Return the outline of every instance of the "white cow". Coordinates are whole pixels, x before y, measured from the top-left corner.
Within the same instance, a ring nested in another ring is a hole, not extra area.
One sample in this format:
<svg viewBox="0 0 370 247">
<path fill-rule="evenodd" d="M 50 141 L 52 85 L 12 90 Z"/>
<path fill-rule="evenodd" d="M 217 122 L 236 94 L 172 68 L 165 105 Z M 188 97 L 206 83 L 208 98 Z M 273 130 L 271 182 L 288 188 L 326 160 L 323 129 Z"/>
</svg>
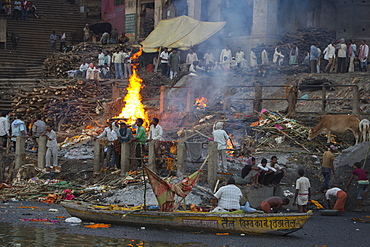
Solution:
<svg viewBox="0 0 370 247">
<path fill-rule="evenodd" d="M 370 141 L 370 121 L 366 119 L 364 119 L 360 121 L 359 126 L 359 130 L 362 135 L 362 140 L 361 140 L 362 142 L 369 141 Z"/>
</svg>

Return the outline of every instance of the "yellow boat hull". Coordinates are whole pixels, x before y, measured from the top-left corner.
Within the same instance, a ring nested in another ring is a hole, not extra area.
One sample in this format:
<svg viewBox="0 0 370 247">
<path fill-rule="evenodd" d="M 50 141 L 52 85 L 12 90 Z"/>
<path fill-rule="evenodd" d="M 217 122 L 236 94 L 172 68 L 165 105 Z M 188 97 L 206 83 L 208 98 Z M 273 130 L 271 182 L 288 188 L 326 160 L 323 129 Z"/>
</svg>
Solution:
<svg viewBox="0 0 370 247">
<path fill-rule="evenodd" d="M 211 231 L 222 233 L 252 233 L 261 234 L 265 233 L 272 234 L 285 235 L 301 229 L 311 215 L 311 213 L 295 213 L 285 214 L 281 213 L 273 214 L 217 214 L 189 212 L 168 212 L 146 211 L 118 210 L 99 209 L 92 207 L 92 204 L 62 203 L 70 215 L 89 221 L 126 225 L 147 226 L 153 226 L 167 228 L 184 230 Z"/>
</svg>

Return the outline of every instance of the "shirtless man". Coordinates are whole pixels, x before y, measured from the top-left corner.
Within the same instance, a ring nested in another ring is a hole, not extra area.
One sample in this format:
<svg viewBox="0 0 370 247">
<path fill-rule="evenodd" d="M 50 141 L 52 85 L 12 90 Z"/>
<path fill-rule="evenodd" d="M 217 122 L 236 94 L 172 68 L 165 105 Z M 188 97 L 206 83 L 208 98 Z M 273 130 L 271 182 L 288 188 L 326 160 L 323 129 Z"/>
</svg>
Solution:
<svg viewBox="0 0 370 247">
<path fill-rule="evenodd" d="M 282 199 L 282 198 L 275 196 L 277 197 L 272 197 L 268 198 L 261 203 L 261 209 L 266 213 L 270 213 L 271 211 L 271 207 L 273 210 L 276 214 L 281 207 L 281 206 L 289 204 L 289 199 L 287 198 Z"/>
</svg>

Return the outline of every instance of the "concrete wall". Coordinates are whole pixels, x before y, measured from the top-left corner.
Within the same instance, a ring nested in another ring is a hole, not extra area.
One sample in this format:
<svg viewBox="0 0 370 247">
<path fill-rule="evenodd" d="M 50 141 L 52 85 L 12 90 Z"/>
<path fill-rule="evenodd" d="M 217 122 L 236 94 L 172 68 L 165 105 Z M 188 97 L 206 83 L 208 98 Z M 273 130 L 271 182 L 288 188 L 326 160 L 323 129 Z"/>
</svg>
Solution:
<svg viewBox="0 0 370 247">
<path fill-rule="evenodd" d="M 125 31 L 125 5 L 122 5 L 114 6 L 114 1 L 108 0 L 102 0 L 101 3 L 102 7 L 101 8 L 102 18 L 101 16 L 102 21 L 111 23 L 113 29 L 116 28 L 118 33 L 121 33 Z"/>
<path fill-rule="evenodd" d="M 343 0 L 338 0 L 337 3 L 337 38 L 354 39 L 354 40 L 369 39 L 370 37 L 370 18 L 369 14 L 370 10 L 370 1 L 356 0 L 351 1 Z"/>
<path fill-rule="evenodd" d="M 295 187 L 280 186 L 276 187 L 268 186 L 259 187 L 255 188 L 251 186 L 243 186 L 241 187 L 240 187 L 245 198 L 242 199 L 241 203 L 243 206 L 247 200 L 253 208 L 257 208 L 260 207 L 262 201 L 270 197 L 274 196 L 278 196 L 282 198 L 284 198 L 285 197 L 283 191 L 288 190 L 293 193 L 294 193 L 295 189 Z M 297 207 L 292 205 L 294 197 L 294 195 L 292 196 L 287 196 L 287 197 L 290 201 L 291 202 L 287 205 L 282 208 L 284 209 L 297 210 Z"/>
</svg>

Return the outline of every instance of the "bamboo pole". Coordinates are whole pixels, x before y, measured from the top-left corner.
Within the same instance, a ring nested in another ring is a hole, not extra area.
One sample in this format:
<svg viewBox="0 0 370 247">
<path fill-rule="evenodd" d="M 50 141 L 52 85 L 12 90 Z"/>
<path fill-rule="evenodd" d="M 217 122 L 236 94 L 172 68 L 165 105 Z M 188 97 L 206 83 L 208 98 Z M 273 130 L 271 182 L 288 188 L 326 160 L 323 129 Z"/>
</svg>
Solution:
<svg viewBox="0 0 370 247">
<path fill-rule="evenodd" d="M 144 187 L 144 211 L 146 211 L 146 195 L 147 189 L 145 175 L 145 169 L 142 169 L 143 173 Z"/>
</svg>

